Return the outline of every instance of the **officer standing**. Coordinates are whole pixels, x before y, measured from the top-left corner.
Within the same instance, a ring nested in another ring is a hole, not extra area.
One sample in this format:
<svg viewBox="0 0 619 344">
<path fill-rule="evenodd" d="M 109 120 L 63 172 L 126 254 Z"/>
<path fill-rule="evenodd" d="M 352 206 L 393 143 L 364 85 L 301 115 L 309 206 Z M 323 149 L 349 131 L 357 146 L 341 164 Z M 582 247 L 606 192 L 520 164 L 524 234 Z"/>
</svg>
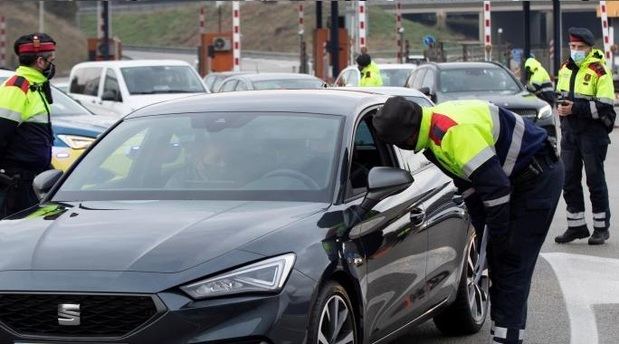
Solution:
<svg viewBox="0 0 619 344">
<path fill-rule="evenodd" d="M 372 61 L 370 55 L 363 53 L 356 58 L 356 60 L 360 73 L 361 79 L 359 84 L 361 87 L 382 86 L 383 84 L 382 78 L 377 64 Z"/>
<path fill-rule="evenodd" d="M 0 88 L 0 218 L 37 204 L 38 200 L 32 187 L 32 181 L 37 174 L 50 168 L 52 143 L 53 139 L 49 106 L 52 102 L 49 80 L 54 76 L 55 41 L 48 35 L 41 33 L 21 36 L 15 41 L 14 50 L 19 59 L 19 66 L 14 74 Z"/>
<path fill-rule="evenodd" d="M 554 107 L 555 99 L 554 88 L 552 82 L 548 73 L 539 61 L 532 57 L 529 57 L 525 62 L 525 69 L 528 74 L 528 79 L 527 88 L 539 98 Z"/>
<path fill-rule="evenodd" d="M 577 239 L 588 238 L 589 245 L 601 245 L 609 238 L 610 214 L 608 192 L 604 170 L 604 162 L 610 140 L 608 134 L 612 131 L 616 115 L 613 106 L 615 97 L 612 76 L 605 62 L 603 52 L 593 48 L 594 40 L 592 33 L 584 28 L 569 28 L 570 59 L 560 68 L 557 85 L 557 92 L 561 94 L 565 100 L 560 101 L 557 108 L 561 121 L 562 138 L 561 143 L 561 156 L 565 166 L 564 198 L 567 205 L 567 217 L 568 229 L 554 239 L 558 243 L 567 243 Z M 585 221 L 585 207 L 581 181 L 583 165 L 585 169 L 587 182 L 589 189 L 593 215 L 593 233 L 591 237 Z"/>
<path fill-rule="evenodd" d="M 490 292 L 493 343 L 522 343 L 526 321 L 526 306 L 533 272 L 538 255 L 550 226 L 560 196 L 563 179 L 563 167 L 548 139 L 546 131 L 510 111 L 487 102 L 475 100 L 446 102 L 436 106 L 424 108 L 401 97 L 391 97 L 373 118 L 373 125 L 380 140 L 407 150 L 424 151 L 424 155 L 452 179 L 464 198 L 475 229 L 480 232 L 486 227 L 489 233 L 487 256 L 491 282 Z"/>
</svg>

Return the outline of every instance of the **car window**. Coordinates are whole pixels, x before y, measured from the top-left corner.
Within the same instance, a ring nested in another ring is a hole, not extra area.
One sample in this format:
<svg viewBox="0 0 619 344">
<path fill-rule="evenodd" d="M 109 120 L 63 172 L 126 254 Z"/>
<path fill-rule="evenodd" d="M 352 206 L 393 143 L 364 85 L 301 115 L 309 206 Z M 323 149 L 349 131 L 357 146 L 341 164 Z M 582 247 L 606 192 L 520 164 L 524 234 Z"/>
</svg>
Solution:
<svg viewBox="0 0 619 344">
<path fill-rule="evenodd" d="M 355 133 L 354 144 L 349 176 L 349 186 L 347 194 L 350 197 L 354 197 L 367 191 L 367 179 L 370 171 L 373 167 L 382 166 L 394 166 L 394 162 L 390 153 L 392 152 L 389 147 L 376 140 L 369 124 L 372 113 L 364 118 L 358 125 Z"/>
<path fill-rule="evenodd" d="M 497 66 L 490 67 L 476 67 L 452 69 L 441 71 L 439 75 L 439 88 L 442 93 L 459 92 L 487 92 L 512 94 L 520 91 L 521 89 L 519 85 L 507 71 Z"/>
<path fill-rule="evenodd" d="M 74 71 L 73 77 L 70 84 L 70 93 L 80 94 L 94 96 L 98 96 L 98 92 L 102 68 L 98 67 L 90 67 L 86 68 L 80 68 Z"/>
<path fill-rule="evenodd" d="M 417 89 L 421 88 L 421 85 L 425 75 L 428 70 L 428 68 L 424 68 L 422 69 L 417 71 L 414 78 L 412 82 L 411 88 Z"/>
<path fill-rule="evenodd" d="M 122 102 L 122 98 L 121 93 L 116 75 L 116 74 L 112 69 L 108 68 L 106 74 L 104 83 L 103 96 L 109 95 L 113 95 L 113 98 L 118 102 Z"/>
<path fill-rule="evenodd" d="M 243 91 L 248 90 L 248 88 L 245 82 L 241 81 L 240 80 L 236 86 L 236 91 Z"/>
<path fill-rule="evenodd" d="M 52 86 L 52 94 L 53 102 L 50 107 L 52 117 L 61 116 L 69 116 L 88 115 L 92 115 L 92 113 L 63 92 L 59 90 Z"/>
<path fill-rule="evenodd" d="M 315 89 L 322 88 L 324 84 L 322 80 L 316 79 L 282 79 L 278 80 L 272 80 L 256 81 L 253 83 L 254 89 L 258 90 L 277 89 Z"/>
<path fill-rule="evenodd" d="M 413 70 L 409 68 L 402 68 L 400 69 L 384 69 L 380 71 L 383 82 L 383 86 L 392 86 L 401 87 L 405 86 L 407 79 Z"/>
<path fill-rule="evenodd" d="M 433 89 L 435 88 L 434 85 L 435 80 L 434 79 L 435 74 L 433 70 L 428 70 L 425 74 L 423 79 L 420 85 L 420 88 L 426 87 L 432 90 Z"/>
<path fill-rule="evenodd" d="M 204 79 L 204 81 L 206 85 L 209 90 L 214 91 L 214 85 L 217 78 L 217 75 L 213 74 L 208 74 Z"/>
<path fill-rule="evenodd" d="M 202 199 L 315 201 L 328 202 L 332 199 L 336 168 L 340 149 L 343 117 L 339 116 L 297 113 L 194 113 L 136 118 L 125 120 L 117 126 L 84 157 L 71 173 L 56 195 L 55 199 L 106 200 L 160 200 L 164 199 L 185 200 L 198 200 Z"/>
<path fill-rule="evenodd" d="M 234 80 L 229 80 L 223 83 L 224 84 L 220 87 L 219 92 L 227 92 L 234 91 L 235 87 L 238 82 L 238 80 L 232 79 Z"/>
<path fill-rule="evenodd" d="M 121 73 L 125 81 L 129 93 L 133 95 L 140 94 L 181 93 L 203 93 L 205 90 L 201 80 L 197 74 L 188 66 L 172 66 L 160 65 L 158 66 L 125 67 L 121 68 Z"/>
</svg>

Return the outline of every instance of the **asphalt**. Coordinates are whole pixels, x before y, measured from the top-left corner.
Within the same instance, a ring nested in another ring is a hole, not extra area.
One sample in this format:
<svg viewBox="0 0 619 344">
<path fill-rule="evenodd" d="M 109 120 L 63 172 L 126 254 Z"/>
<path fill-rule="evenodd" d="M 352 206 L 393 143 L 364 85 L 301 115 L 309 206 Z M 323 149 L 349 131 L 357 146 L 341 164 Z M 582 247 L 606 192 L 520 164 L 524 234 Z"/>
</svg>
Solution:
<svg viewBox="0 0 619 344">
<path fill-rule="evenodd" d="M 531 289 L 528 306 L 528 319 L 524 343 L 535 344 L 619 344 L 619 329 L 617 322 L 619 315 L 619 224 L 611 218 L 611 237 L 604 246 L 590 246 L 583 240 L 560 246 L 554 242 L 554 237 L 560 234 L 567 226 L 565 215 L 565 203 L 561 199 L 537 265 Z M 490 320 L 486 321 L 485 325 L 478 334 L 461 337 L 446 337 L 442 335 L 431 320 L 411 330 L 405 335 L 395 340 L 391 344 L 483 344 L 490 343 Z M 611 140 L 605 164 L 611 211 L 615 210 L 619 204 L 619 181 L 614 179 L 619 173 L 619 129 L 615 129 L 611 136 Z M 590 203 L 588 204 L 586 214 L 589 227 L 592 226 Z M 583 176 L 583 188 L 587 190 L 586 183 Z"/>
</svg>

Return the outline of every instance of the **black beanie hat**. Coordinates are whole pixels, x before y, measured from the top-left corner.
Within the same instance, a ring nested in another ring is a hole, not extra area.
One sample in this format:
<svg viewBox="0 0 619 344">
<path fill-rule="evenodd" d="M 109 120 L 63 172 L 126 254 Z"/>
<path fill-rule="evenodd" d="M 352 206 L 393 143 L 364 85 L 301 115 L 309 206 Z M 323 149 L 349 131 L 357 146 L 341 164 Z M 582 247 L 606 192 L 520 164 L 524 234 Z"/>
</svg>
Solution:
<svg viewBox="0 0 619 344">
<path fill-rule="evenodd" d="M 371 62 L 371 57 L 367 54 L 360 54 L 356 59 L 357 64 L 362 67 L 364 67 L 368 66 Z"/>
<path fill-rule="evenodd" d="M 388 99 L 380 110 L 373 116 L 373 125 L 380 139 L 389 144 L 398 144 L 402 143 L 411 137 L 420 128 L 422 115 L 422 109 L 418 104 L 411 102 L 400 96 L 395 96 Z"/>
</svg>

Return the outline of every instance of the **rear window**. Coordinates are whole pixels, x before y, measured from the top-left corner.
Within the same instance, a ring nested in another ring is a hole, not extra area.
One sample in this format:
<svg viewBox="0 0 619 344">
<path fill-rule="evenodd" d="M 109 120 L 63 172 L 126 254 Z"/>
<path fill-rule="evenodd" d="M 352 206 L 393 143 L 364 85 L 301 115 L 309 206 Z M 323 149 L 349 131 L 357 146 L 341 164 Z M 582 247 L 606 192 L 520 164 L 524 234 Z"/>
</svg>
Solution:
<svg viewBox="0 0 619 344">
<path fill-rule="evenodd" d="M 202 93 L 206 92 L 199 76 L 188 66 L 142 66 L 140 67 L 127 67 L 121 68 L 121 72 L 127 86 L 129 93 L 134 95 L 145 94 L 180 93 Z"/>
<path fill-rule="evenodd" d="M 271 80 L 257 81 L 253 83 L 256 90 L 279 89 L 313 89 L 322 88 L 324 83 L 318 79 L 283 79 L 279 80 Z"/>
</svg>

